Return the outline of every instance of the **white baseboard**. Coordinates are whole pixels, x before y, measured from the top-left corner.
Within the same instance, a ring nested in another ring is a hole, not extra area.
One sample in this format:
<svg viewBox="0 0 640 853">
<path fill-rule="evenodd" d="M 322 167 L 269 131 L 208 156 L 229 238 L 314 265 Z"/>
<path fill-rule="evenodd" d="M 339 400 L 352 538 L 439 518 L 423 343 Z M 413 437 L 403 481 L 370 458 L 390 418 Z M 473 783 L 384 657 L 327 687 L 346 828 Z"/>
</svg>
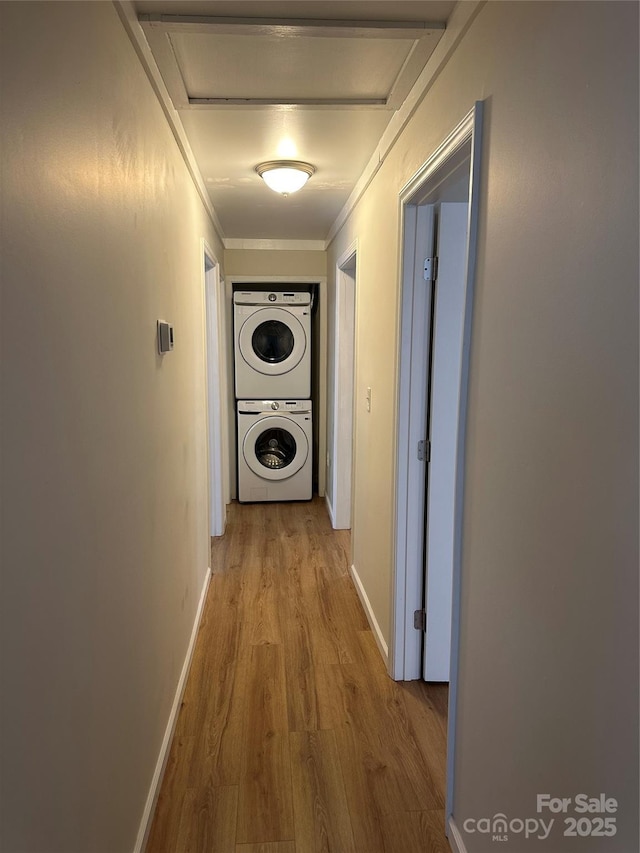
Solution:
<svg viewBox="0 0 640 853">
<path fill-rule="evenodd" d="M 373 634 L 386 666 L 388 669 L 388 646 L 383 636 L 380 628 L 361 580 L 354 565 L 351 565 L 350 572 L 352 578 L 357 592 L 363 607 Z"/>
<path fill-rule="evenodd" d="M 189 671 L 207 592 L 211 576 L 211 568 L 207 569 L 187 651 L 178 683 L 172 707 L 166 728 L 140 825 L 133 853 L 142 853 L 145 848 L 169 753 L 175 727 Z"/>
<path fill-rule="evenodd" d="M 449 816 L 447 823 L 447 829 L 448 827 L 447 836 L 453 853 L 467 853 L 466 847 L 453 817 Z"/>
</svg>

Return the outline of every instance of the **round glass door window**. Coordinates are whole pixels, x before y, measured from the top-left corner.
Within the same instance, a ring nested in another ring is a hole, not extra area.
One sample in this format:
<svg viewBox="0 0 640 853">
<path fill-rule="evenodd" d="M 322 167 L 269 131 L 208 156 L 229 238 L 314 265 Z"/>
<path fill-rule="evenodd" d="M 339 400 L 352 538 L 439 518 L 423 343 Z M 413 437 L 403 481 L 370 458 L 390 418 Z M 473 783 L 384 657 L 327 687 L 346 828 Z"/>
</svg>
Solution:
<svg viewBox="0 0 640 853">
<path fill-rule="evenodd" d="M 290 328 L 283 322 L 276 320 L 268 320 L 259 324 L 254 331 L 252 337 L 252 347 L 254 352 L 262 361 L 272 364 L 277 364 L 287 360 L 293 351 L 295 343 L 294 336 Z"/>
<path fill-rule="evenodd" d="M 263 431 L 256 441 L 255 446 L 256 457 L 260 464 L 271 470 L 280 470 L 290 465 L 296 455 L 297 449 L 296 442 L 290 432 L 281 428 L 270 428 Z"/>
<path fill-rule="evenodd" d="M 281 376 L 295 369 L 308 351 L 307 342 L 307 332 L 296 316 L 283 309 L 271 307 L 253 312 L 243 323 L 237 337 L 237 350 L 246 364 L 257 373 L 269 376 Z"/>
</svg>

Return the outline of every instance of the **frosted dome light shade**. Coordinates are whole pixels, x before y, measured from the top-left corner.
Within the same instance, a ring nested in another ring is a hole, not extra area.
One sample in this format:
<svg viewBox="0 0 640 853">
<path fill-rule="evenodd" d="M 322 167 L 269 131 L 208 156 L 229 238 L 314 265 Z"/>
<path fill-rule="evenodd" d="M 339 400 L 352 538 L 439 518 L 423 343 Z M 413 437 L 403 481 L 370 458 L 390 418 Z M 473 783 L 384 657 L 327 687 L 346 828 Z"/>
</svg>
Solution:
<svg viewBox="0 0 640 853">
<path fill-rule="evenodd" d="M 257 166 L 256 170 L 270 188 L 276 192 L 285 195 L 296 192 L 304 186 L 311 175 L 315 172 L 315 168 L 309 164 L 298 161 L 271 161 Z"/>
<path fill-rule="evenodd" d="M 265 172 L 262 176 L 266 184 L 273 190 L 280 193 L 292 193 L 298 191 L 307 181 L 310 175 L 292 168 L 277 168 Z"/>
</svg>

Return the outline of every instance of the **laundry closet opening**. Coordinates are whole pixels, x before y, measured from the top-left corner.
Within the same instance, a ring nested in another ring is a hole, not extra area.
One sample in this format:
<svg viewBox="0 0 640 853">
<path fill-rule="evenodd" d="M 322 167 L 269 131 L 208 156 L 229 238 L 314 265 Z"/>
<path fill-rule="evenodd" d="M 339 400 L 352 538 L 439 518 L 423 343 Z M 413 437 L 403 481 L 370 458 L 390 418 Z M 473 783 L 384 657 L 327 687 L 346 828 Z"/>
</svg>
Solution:
<svg viewBox="0 0 640 853">
<path fill-rule="evenodd" d="M 323 338 L 324 293 L 321 279 L 232 277 L 229 284 L 228 305 L 232 321 L 233 347 L 230 384 L 234 395 L 229 401 L 233 423 L 234 446 L 230 455 L 233 495 L 242 503 L 307 500 L 315 494 L 324 495 L 325 473 L 319 462 L 324 458 L 326 439 L 326 345 Z"/>
</svg>

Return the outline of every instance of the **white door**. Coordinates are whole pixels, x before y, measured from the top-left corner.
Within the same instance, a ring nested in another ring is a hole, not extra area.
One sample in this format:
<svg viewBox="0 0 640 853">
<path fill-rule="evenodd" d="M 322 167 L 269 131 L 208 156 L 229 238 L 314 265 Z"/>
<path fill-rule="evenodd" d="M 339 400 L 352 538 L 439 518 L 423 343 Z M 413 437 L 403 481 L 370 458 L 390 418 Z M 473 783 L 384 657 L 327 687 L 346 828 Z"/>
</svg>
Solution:
<svg viewBox="0 0 640 853">
<path fill-rule="evenodd" d="M 429 420 L 430 459 L 427 472 L 425 565 L 425 599 L 426 625 L 423 654 L 423 678 L 429 681 L 449 681 L 450 670 L 456 467 L 462 364 L 468 205 L 464 203 L 442 203 L 437 211 L 436 228 L 438 267 L 434 290 Z"/>
</svg>

